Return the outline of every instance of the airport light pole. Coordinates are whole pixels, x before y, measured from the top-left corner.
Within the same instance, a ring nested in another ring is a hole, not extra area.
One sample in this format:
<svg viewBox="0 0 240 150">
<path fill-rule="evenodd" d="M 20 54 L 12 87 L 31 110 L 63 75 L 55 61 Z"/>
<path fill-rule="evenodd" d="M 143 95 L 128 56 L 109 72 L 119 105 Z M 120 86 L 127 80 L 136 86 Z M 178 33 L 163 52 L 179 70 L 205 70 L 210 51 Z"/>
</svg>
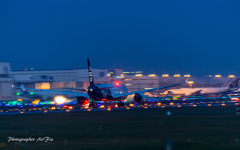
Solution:
<svg viewBox="0 0 240 150">
<path fill-rule="evenodd" d="M 212 76 L 213 75 L 208 75 L 206 76 L 208 81 L 207 80 L 209 87 L 210 85 L 210 80 Z"/>
<path fill-rule="evenodd" d="M 169 75 L 167 74 L 162 74 L 162 78 L 163 76 L 164 78 L 165 85 L 167 82 L 167 77 L 169 77 Z"/>
<path fill-rule="evenodd" d="M 221 78 L 221 75 L 215 75 L 215 78 L 217 78 L 217 84 L 219 84 L 219 78 Z"/>
<path fill-rule="evenodd" d="M 192 88 L 192 84 L 195 82 L 192 81 L 188 81 L 187 83 L 189 84 L 189 88 Z"/>
<path fill-rule="evenodd" d="M 149 77 L 151 77 L 151 88 L 153 88 L 153 82 L 152 78 L 155 77 L 155 74 L 149 74 Z"/>
<path fill-rule="evenodd" d="M 183 76 L 187 79 L 185 80 L 190 80 L 188 79 L 192 76 L 189 74 L 187 74 Z"/>
<path fill-rule="evenodd" d="M 109 76 L 110 84 L 112 84 L 112 78 L 111 74 L 107 74 L 108 78 Z"/>
<path fill-rule="evenodd" d="M 175 74 L 174 77 L 176 77 L 176 83 L 180 82 L 179 81 L 178 78 L 179 80 L 180 74 Z"/>
<path fill-rule="evenodd" d="M 140 77 L 142 77 L 142 74 L 135 74 L 136 77 L 138 77 L 138 90 L 140 90 Z"/>
</svg>

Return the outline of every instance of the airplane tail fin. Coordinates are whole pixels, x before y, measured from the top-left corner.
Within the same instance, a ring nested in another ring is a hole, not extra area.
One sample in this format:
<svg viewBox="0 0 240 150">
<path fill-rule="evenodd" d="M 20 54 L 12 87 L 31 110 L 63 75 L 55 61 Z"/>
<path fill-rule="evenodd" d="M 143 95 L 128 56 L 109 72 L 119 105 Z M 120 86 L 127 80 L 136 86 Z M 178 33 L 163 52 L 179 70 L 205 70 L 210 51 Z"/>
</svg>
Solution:
<svg viewBox="0 0 240 150">
<path fill-rule="evenodd" d="M 20 82 L 18 82 L 18 84 L 20 88 L 22 94 L 29 94 L 29 92 L 25 89 L 24 85 Z"/>
<path fill-rule="evenodd" d="M 230 78 L 221 86 L 224 87 L 228 87 L 230 89 L 238 89 L 239 82 L 239 78 Z"/>
<path fill-rule="evenodd" d="M 94 81 L 92 71 L 92 67 L 91 69 L 89 58 L 87 58 L 88 65 L 88 69 L 89 77 L 90 86 L 93 86 L 94 85 Z"/>
</svg>

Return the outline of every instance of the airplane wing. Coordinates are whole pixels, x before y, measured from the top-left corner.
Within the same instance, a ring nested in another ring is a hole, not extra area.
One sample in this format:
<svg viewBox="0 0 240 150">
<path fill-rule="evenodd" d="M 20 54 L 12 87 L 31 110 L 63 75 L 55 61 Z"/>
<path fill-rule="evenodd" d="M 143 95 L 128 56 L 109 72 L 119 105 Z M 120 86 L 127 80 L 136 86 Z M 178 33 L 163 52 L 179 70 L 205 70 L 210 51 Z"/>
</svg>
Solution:
<svg viewBox="0 0 240 150">
<path fill-rule="evenodd" d="M 123 96 L 132 95 L 133 94 L 146 92 L 156 90 L 162 89 L 170 87 L 172 87 L 186 83 L 188 82 L 186 80 L 185 82 L 171 85 L 160 87 L 155 88 L 151 89 L 144 90 L 131 92 L 120 94 L 116 94 L 112 96 L 115 98 L 122 97 Z"/>
<path fill-rule="evenodd" d="M 48 90 L 38 89 L 28 88 L 24 88 L 29 90 L 38 91 L 47 92 L 48 93 L 49 92 L 54 93 L 65 94 L 70 95 L 74 95 L 76 97 L 81 96 L 85 97 L 90 98 L 88 94 L 86 93 L 77 93 L 73 92 L 61 91 L 56 91 Z M 18 88 L 22 88 L 20 87 L 15 87 Z"/>
</svg>

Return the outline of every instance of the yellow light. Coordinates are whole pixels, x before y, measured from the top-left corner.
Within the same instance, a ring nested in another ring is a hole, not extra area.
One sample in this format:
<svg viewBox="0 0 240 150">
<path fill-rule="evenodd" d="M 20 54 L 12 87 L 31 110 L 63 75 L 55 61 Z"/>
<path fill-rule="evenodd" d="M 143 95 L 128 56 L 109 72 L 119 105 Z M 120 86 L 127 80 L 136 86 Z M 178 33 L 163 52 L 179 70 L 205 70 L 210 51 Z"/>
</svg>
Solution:
<svg viewBox="0 0 240 150">
<path fill-rule="evenodd" d="M 181 105 L 176 106 L 179 107 L 181 107 Z"/>
<path fill-rule="evenodd" d="M 196 107 L 195 103 L 193 106 L 194 107 Z"/>
<path fill-rule="evenodd" d="M 47 113 L 47 110 L 44 110 L 44 113 Z"/>
<path fill-rule="evenodd" d="M 230 75 L 227 77 L 232 78 L 236 77 L 234 76 L 236 75 Z"/>
<path fill-rule="evenodd" d="M 225 106 L 224 102 L 223 104 L 220 105 Z"/>
<path fill-rule="evenodd" d="M 32 101 L 32 104 L 36 105 L 37 104 L 41 101 L 39 100 L 34 100 L 36 101 Z"/>
<path fill-rule="evenodd" d="M 191 75 L 189 74 L 185 75 L 183 76 L 185 77 L 191 77 Z"/>
<path fill-rule="evenodd" d="M 134 105 L 135 104 L 130 104 L 130 107 L 133 107 Z"/>
<path fill-rule="evenodd" d="M 161 103 L 157 103 L 158 106 L 161 106 Z"/>
<path fill-rule="evenodd" d="M 211 106 L 211 104 L 206 105 L 209 106 Z"/>
<path fill-rule="evenodd" d="M 189 81 L 186 83 L 190 84 L 195 83 L 193 81 Z"/>
<path fill-rule="evenodd" d="M 53 107 L 50 109 L 54 110 L 57 108 Z"/>
<path fill-rule="evenodd" d="M 220 78 L 222 76 L 220 75 L 215 75 L 216 78 Z"/>
<path fill-rule="evenodd" d="M 121 76 L 124 76 L 124 74 L 121 74 Z"/>
<path fill-rule="evenodd" d="M 162 77 L 169 77 L 169 75 L 167 74 L 162 74 Z"/>
<path fill-rule="evenodd" d="M 107 76 L 111 76 L 111 74 L 107 74 Z"/>
<path fill-rule="evenodd" d="M 107 108 L 107 111 L 111 111 L 111 108 Z"/>
<path fill-rule="evenodd" d="M 22 99 L 18 99 L 17 101 L 22 101 Z"/>
<path fill-rule="evenodd" d="M 180 74 L 175 74 L 174 77 L 180 77 Z"/>
<path fill-rule="evenodd" d="M 86 104 L 85 109 L 88 109 L 90 107 L 87 105 Z"/>
<path fill-rule="evenodd" d="M 55 102 L 59 104 L 63 104 L 67 99 L 63 96 L 55 96 L 54 98 Z"/>
<path fill-rule="evenodd" d="M 91 111 L 91 109 L 87 109 L 87 111 Z"/>
<path fill-rule="evenodd" d="M 149 74 L 149 77 L 155 77 L 155 74 Z"/>
<path fill-rule="evenodd" d="M 170 105 L 173 105 L 175 103 L 171 102 Z"/>
<path fill-rule="evenodd" d="M 71 106 L 67 108 L 72 109 L 74 108 Z"/>
<path fill-rule="evenodd" d="M 142 74 L 135 74 L 136 77 L 142 77 Z"/>
<path fill-rule="evenodd" d="M 35 89 L 50 89 L 50 83 L 35 83 Z"/>
<path fill-rule="evenodd" d="M 161 106 L 161 108 L 165 108 L 165 106 Z"/>
<path fill-rule="evenodd" d="M 104 108 L 106 106 L 102 105 L 101 104 L 100 108 Z"/>
<path fill-rule="evenodd" d="M 124 84 L 127 85 L 133 85 L 131 84 Z"/>
<path fill-rule="evenodd" d="M 25 112 L 22 111 L 19 113 L 23 114 Z"/>
<path fill-rule="evenodd" d="M 66 108 L 66 112 L 69 112 L 71 110 L 67 109 Z"/>
<path fill-rule="evenodd" d="M 149 108 L 145 106 L 144 109 L 148 109 Z"/>
<path fill-rule="evenodd" d="M 131 107 L 126 107 L 127 110 L 131 109 L 129 108 Z"/>
<path fill-rule="evenodd" d="M 115 107 L 117 108 L 118 106 L 116 103 Z"/>
<path fill-rule="evenodd" d="M 235 105 L 238 105 L 238 103 L 235 103 Z"/>
</svg>

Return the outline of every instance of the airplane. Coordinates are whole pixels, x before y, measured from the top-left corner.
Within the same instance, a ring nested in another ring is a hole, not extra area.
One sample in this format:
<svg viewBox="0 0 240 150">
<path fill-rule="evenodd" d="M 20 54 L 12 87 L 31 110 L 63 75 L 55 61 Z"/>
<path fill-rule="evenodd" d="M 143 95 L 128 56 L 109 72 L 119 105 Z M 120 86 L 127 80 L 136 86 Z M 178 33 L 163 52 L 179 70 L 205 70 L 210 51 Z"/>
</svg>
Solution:
<svg viewBox="0 0 240 150">
<path fill-rule="evenodd" d="M 238 91 L 239 78 L 230 78 L 220 87 L 215 87 L 217 88 L 212 87 L 202 88 L 188 88 L 172 89 L 164 91 L 162 94 L 168 96 L 188 96 L 205 95 L 222 94 L 229 94 L 235 92 L 237 89 Z"/>
<path fill-rule="evenodd" d="M 25 88 L 25 86 L 20 82 L 18 82 L 18 85 L 21 92 L 17 95 L 20 96 L 25 97 L 30 99 L 39 100 L 49 100 L 62 101 L 66 101 L 67 99 L 67 98 L 66 94 L 65 96 L 59 95 L 54 94 L 56 93 L 49 94 L 51 93 L 45 94 L 47 93 L 37 92 L 29 92 L 27 89 L 29 88 Z M 70 97 L 68 97 L 68 98 L 72 98 Z"/>
<path fill-rule="evenodd" d="M 89 58 L 87 58 L 88 70 L 90 86 L 86 89 L 72 88 L 66 88 L 75 91 L 83 91 L 88 93 L 80 93 L 72 92 L 67 92 L 47 90 L 28 88 L 26 88 L 26 89 L 38 91 L 49 92 L 64 94 L 68 94 L 76 97 L 77 101 L 80 105 L 88 103 L 90 107 L 97 107 L 96 103 L 93 101 L 119 101 L 118 106 L 119 107 L 123 107 L 124 105 L 124 101 L 127 97 L 129 95 L 135 94 L 133 98 L 136 103 L 139 103 L 144 101 L 145 100 L 145 96 L 143 93 L 145 92 L 172 87 L 186 83 L 186 81 L 181 83 L 150 89 L 137 91 L 132 92 L 128 92 L 128 89 L 123 85 L 118 82 L 114 84 L 98 84 L 94 83 L 93 73 L 92 72 L 92 68 L 90 64 Z M 19 88 L 21 87 L 16 87 Z M 91 103 L 90 101 L 91 98 Z"/>
</svg>

